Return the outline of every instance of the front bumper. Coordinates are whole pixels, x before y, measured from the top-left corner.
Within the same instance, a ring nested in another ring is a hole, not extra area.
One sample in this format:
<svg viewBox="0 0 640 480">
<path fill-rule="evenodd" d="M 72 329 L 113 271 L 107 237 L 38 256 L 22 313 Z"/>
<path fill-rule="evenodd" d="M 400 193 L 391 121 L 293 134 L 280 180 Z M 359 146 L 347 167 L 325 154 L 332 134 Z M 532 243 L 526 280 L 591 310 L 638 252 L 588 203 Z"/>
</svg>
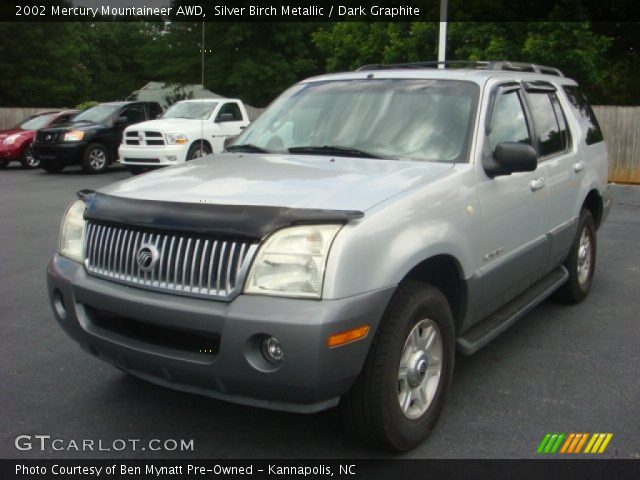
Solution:
<svg viewBox="0 0 640 480">
<path fill-rule="evenodd" d="M 7 161 L 13 161 L 20 160 L 21 154 L 21 147 L 14 144 L 6 145 L 0 142 L 0 160 Z"/>
<path fill-rule="evenodd" d="M 56 318 L 65 331 L 86 350 L 102 359 L 146 380 L 171 388 L 205 395 L 238 403 L 280 410 L 309 413 L 336 406 L 340 397 L 346 393 L 361 370 L 379 321 L 393 292 L 391 288 L 344 299 L 319 301 L 259 296 L 242 295 L 227 303 L 158 293 L 117 284 L 88 275 L 82 265 L 57 255 L 49 263 L 47 272 L 48 292 Z M 220 339 L 214 355 L 200 353 L 197 348 L 190 351 L 167 344 L 159 344 L 106 328 L 96 321 L 96 311 L 105 312 L 176 332 L 193 332 Z M 265 363 L 253 341 L 261 335 L 270 335 L 279 339 L 285 353 L 284 361 L 276 368 Z M 326 348 L 326 339 L 333 334 L 363 325 L 371 325 L 370 334 L 363 340 L 332 349 Z"/>
<path fill-rule="evenodd" d="M 119 161 L 122 165 L 129 166 L 166 166 L 173 165 L 184 162 L 186 157 L 189 145 L 168 145 L 155 147 L 145 146 L 138 146 L 120 145 L 119 150 Z"/>
<path fill-rule="evenodd" d="M 38 144 L 34 143 L 32 146 L 32 156 L 43 163 L 53 162 L 60 163 L 67 165 L 79 164 L 82 159 L 82 155 L 86 146 L 86 142 L 65 143 L 49 145 L 45 144 Z"/>
</svg>

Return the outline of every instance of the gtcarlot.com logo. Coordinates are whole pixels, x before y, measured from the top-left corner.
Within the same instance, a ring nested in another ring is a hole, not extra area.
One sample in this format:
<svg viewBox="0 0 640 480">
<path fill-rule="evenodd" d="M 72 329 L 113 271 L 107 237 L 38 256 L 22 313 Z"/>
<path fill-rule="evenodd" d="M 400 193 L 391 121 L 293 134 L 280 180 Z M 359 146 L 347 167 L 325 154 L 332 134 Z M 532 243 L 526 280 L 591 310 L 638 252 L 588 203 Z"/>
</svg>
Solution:
<svg viewBox="0 0 640 480">
<path fill-rule="evenodd" d="M 613 433 L 571 433 L 567 434 L 563 433 L 547 433 L 540 443 L 537 449 L 537 454 L 577 454 L 581 453 L 588 454 L 600 454 L 604 453 L 613 436 Z"/>
<path fill-rule="evenodd" d="M 154 439 L 146 440 L 127 438 L 120 438 L 107 441 L 102 439 L 69 439 L 55 438 L 50 435 L 41 435 L 18 435 L 14 441 L 14 445 L 17 450 L 26 451 L 34 450 L 45 451 L 101 451 L 105 452 L 120 451 L 194 451 L 194 439 Z"/>
</svg>

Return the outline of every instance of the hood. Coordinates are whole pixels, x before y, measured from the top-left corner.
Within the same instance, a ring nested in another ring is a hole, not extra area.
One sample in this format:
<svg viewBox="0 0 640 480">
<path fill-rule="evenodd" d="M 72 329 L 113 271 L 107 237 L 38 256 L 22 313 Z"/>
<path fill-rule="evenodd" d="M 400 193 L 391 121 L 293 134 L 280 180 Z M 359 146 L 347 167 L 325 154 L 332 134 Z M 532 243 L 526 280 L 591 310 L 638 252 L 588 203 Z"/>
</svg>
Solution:
<svg viewBox="0 0 640 480">
<path fill-rule="evenodd" d="M 394 195 L 437 176 L 452 168 L 453 164 L 320 156 L 231 153 L 212 155 L 174 167 L 165 168 L 114 184 L 99 190 L 106 194 L 130 198 L 173 202 L 206 203 L 222 205 L 246 205 L 364 211 Z"/>
<path fill-rule="evenodd" d="M 180 118 L 170 118 L 166 119 L 156 119 L 134 124 L 126 129 L 127 131 L 131 130 L 135 131 L 143 129 L 148 129 L 161 130 L 165 133 L 182 133 L 182 130 L 187 129 L 200 128 L 203 120 L 199 120 Z M 211 123 L 210 119 L 203 121 L 207 123 Z"/>
<path fill-rule="evenodd" d="M 82 121 L 78 122 L 70 122 L 53 127 L 43 128 L 37 131 L 47 133 L 52 133 L 65 132 L 73 130 L 93 130 L 97 127 L 102 127 L 105 125 L 91 122 Z"/>
<path fill-rule="evenodd" d="M 0 139 L 3 139 L 11 135 L 16 134 L 20 134 L 27 133 L 28 131 L 20 129 L 21 128 L 11 128 L 13 129 L 1 130 L 0 131 Z"/>
</svg>

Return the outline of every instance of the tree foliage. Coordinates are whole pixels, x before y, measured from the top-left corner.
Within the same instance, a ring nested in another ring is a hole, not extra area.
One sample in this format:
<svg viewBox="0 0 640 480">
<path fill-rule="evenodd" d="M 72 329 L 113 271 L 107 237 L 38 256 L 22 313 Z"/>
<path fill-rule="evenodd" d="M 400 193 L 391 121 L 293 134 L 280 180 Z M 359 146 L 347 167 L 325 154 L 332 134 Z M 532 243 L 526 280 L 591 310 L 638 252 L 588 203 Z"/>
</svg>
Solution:
<svg viewBox="0 0 640 480">
<path fill-rule="evenodd" d="M 351 70 L 364 64 L 408 62 L 435 60 L 437 56 L 438 22 L 238 23 L 210 23 L 162 22 L 149 20 L 134 22 L 38 23 L 0 23 L 0 104 L 4 106 L 62 107 L 76 105 L 88 100 L 103 101 L 123 99 L 150 81 L 193 84 L 202 82 L 202 35 L 204 27 L 204 87 L 223 96 L 238 97 L 255 106 L 264 106 L 288 86 L 305 77 L 327 71 Z M 449 24 L 447 58 L 462 60 L 517 60 L 556 66 L 583 85 L 594 103 L 637 104 L 640 98 L 639 82 L 640 64 L 637 59 L 637 24 L 613 23 L 591 23 L 586 20 L 581 22 L 482 22 L 454 21 Z M 582 9 L 580 0 L 566 0 L 570 8 Z M 553 10 L 549 20 L 561 20 L 561 10 Z M 494 0 L 485 0 L 488 9 L 495 5 Z"/>
</svg>

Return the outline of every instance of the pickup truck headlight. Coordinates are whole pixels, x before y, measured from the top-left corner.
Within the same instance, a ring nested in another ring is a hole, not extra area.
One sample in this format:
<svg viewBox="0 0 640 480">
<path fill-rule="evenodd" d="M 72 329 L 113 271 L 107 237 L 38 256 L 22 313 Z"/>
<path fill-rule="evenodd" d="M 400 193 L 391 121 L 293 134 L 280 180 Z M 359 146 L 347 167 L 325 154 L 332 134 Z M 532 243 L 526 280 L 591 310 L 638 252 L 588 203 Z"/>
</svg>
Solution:
<svg viewBox="0 0 640 480">
<path fill-rule="evenodd" d="M 188 142 L 188 138 L 183 134 L 165 134 L 166 143 L 170 145 L 183 144 L 184 144 Z"/>
<path fill-rule="evenodd" d="M 83 249 L 84 227 L 85 223 L 83 217 L 86 206 L 82 200 L 76 200 L 67 210 L 62 221 L 59 245 L 59 254 L 73 260 L 79 262 L 83 262 Z"/>
<path fill-rule="evenodd" d="M 71 131 L 64 134 L 64 141 L 67 142 L 77 142 L 82 140 L 84 136 L 84 131 Z"/>
<path fill-rule="evenodd" d="M 3 140 L 3 144 L 8 145 L 15 143 L 15 142 L 20 136 L 20 134 L 14 134 L 7 137 Z"/>
<path fill-rule="evenodd" d="M 298 226 L 285 228 L 272 234 L 259 249 L 249 272 L 245 285 L 245 293 L 292 297 L 315 298 L 321 298 L 326 263 L 331 244 L 342 225 L 315 225 L 311 226 Z"/>
</svg>

